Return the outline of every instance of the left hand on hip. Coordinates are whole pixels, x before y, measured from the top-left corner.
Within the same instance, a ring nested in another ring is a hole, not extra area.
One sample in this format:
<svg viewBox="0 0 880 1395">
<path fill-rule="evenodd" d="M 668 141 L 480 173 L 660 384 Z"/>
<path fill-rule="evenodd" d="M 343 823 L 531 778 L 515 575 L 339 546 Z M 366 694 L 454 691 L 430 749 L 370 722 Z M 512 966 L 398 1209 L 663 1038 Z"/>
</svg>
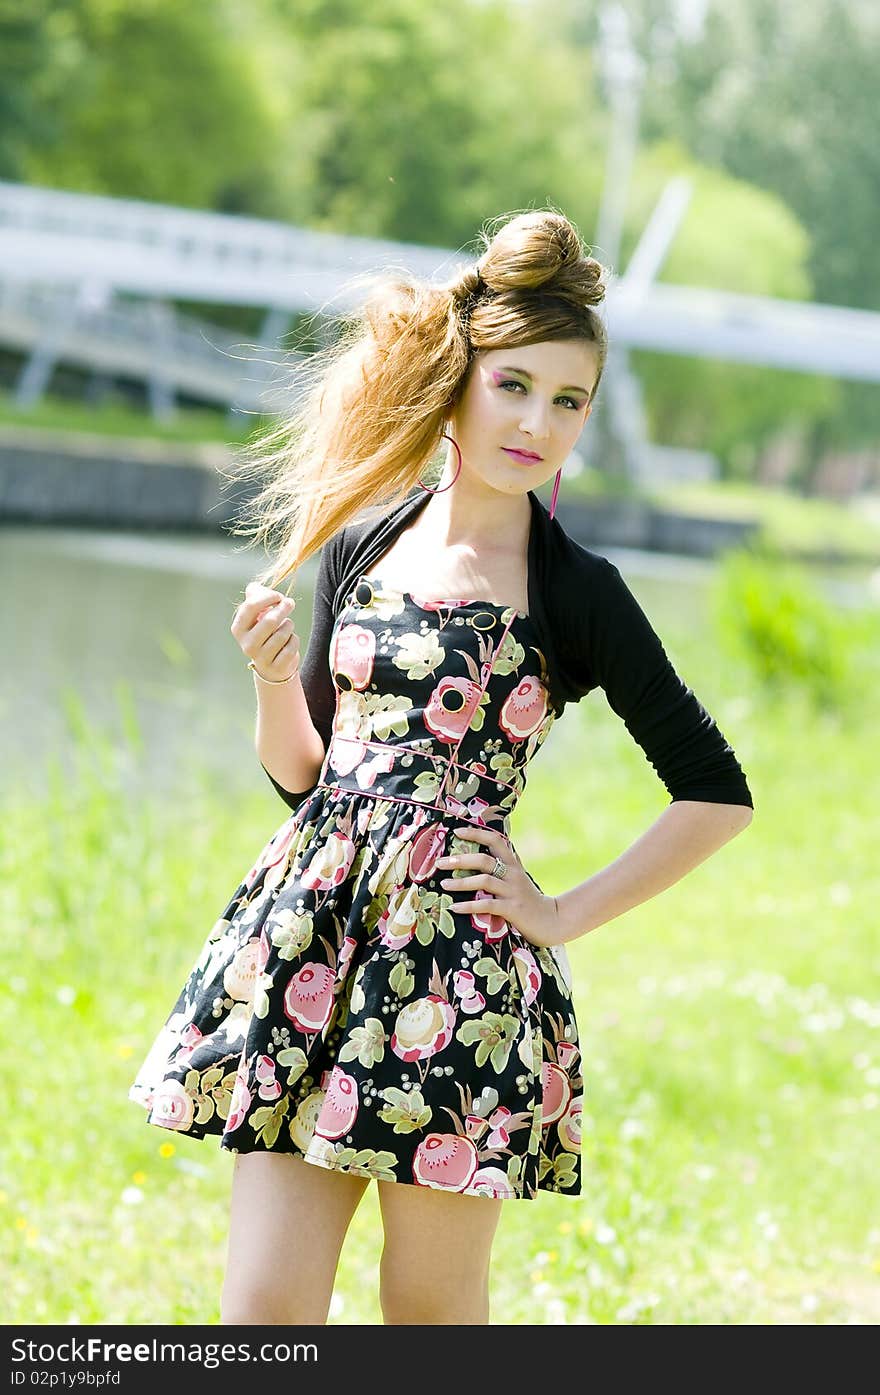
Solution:
<svg viewBox="0 0 880 1395">
<path fill-rule="evenodd" d="M 469 827 L 452 829 L 458 840 L 485 844 L 485 851 L 456 853 L 437 859 L 436 868 L 449 871 L 440 884 L 444 890 L 482 890 L 485 894 L 471 900 L 454 902 L 453 911 L 497 915 L 516 928 L 525 939 L 537 947 L 550 947 L 563 943 L 564 934 L 556 898 L 543 894 L 525 871 L 508 839 L 499 830 Z M 493 875 L 496 856 L 505 864 L 507 870 L 503 878 Z M 474 869 L 474 875 L 451 877 L 452 868 Z"/>
</svg>

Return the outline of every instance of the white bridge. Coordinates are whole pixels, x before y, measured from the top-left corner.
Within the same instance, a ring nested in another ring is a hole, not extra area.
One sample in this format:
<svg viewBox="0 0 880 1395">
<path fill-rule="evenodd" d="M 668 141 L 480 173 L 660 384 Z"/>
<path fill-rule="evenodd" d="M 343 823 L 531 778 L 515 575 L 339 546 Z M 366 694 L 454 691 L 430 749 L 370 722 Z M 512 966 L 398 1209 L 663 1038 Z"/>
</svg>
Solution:
<svg viewBox="0 0 880 1395">
<path fill-rule="evenodd" d="M 277 222 L 0 182 L 0 344 L 26 355 L 15 392 L 24 407 L 44 393 L 56 363 L 65 362 L 97 374 L 134 378 L 147 384 L 154 414 L 168 415 L 177 393 L 243 410 L 275 410 L 286 400 L 275 368 L 294 356 L 278 344 L 296 314 L 346 313 L 359 300 L 364 283 L 351 280 L 402 267 L 440 284 L 473 259 L 450 249 L 315 232 Z M 624 276 L 611 278 L 602 314 L 610 333 L 609 396 L 612 416 L 627 419 L 625 434 L 642 437 L 640 403 L 629 372 L 613 372 L 633 348 L 757 364 L 873 382 L 880 380 L 880 313 L 660 283 L 655 278 L 691 194 L 687 181 L 674 178 L 666 188 Z M 255 342 L 175 309 L 174 300 L 260 307 L 264 318 Z"/>
</svg>

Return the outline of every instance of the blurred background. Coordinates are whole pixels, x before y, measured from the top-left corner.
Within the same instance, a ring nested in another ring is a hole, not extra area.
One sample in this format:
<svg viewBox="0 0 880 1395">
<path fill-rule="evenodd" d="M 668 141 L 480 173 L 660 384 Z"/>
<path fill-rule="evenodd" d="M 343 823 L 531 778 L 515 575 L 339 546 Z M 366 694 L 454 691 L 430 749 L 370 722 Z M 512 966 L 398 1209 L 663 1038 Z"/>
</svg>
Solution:
<svg viewBox="0 0 880 1395">
<path fill-rule="evenodd" d="M 228 1164 L 211 1146 L 145 1129 L 124 1093 L 221 907 L 285 812 L 255 760 L 253 686 L 228 625 L 262 560 L 230 532 L 248 497 L 223 472 L 290 401 L 287 368 L 323 344 L 352 301 L 351 278 L 397 265 L 439 280 L 480 252 L 475 234 L 488 221 L 526 208 L 560 207 L 611 273 L 604 309 L 611 349 L 595 410 L 564 472 L 558 515 L 571 535 L 620 566 L 682 674 L 713 714 L 745 767 L 757 808 L 748 833 L 669 892 L 577 943 L 572 959 L 589 1057 L 584 1196 L 508 1215 L 496 1253 L 493 1322 L 875 1322 L 880 1316 L 880 1220 L 873 1169 L 880 1097 L 876 693 L 880 669 L 880 149 L 874 136 L 880 12 L 870 0 L 508 0 L 370 0 L 27 0 L 0 0 L 0 870 L 4 957 L 0 1004 L 16 1040 L 17 1130 L 4 1144 L 0 1192 L 15 1278 L 6 1285 L 10 1322 L 214 1322 L 222 1268 Z M 551 893 L 572 886 L 621 852 L 661 810 L 665 792 L 598 692 L 551 732 L 518 815 L 518 848 Z M 356 1214 L 331 1315 L 336 1322 L 380 1322 L 373 1294 L 377 1218 L 372 1195 Z M 305 648 L 314 569 L 304 569 L 296 622 Z"/>
</svg>

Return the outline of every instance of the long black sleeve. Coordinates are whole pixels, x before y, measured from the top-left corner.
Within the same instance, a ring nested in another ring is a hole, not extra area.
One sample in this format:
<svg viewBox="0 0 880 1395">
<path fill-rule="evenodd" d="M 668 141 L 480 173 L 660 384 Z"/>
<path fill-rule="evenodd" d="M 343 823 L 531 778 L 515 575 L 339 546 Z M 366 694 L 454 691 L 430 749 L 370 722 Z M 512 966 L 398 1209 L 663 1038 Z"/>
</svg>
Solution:
<svg viewBox="0 0 880 1395">
<path fill-rule="evenodd" d="M 300 676 L 312 720 L 324 744 L 325 752 L 329 745 L 335 712 L 336 692 L 329 666 L 329 647 L 335 619 L 333 605 L 336 590 L 341 544 L 341 532 L 326 542 L 320 554 L 314 592 L 313 609 L 307 649 L 300 665 Z M 285 790 L 263 766 L 264 772 L 284 802 L 295 810 L 317 787 L 317 782 L 307 790 L 298 793 Z"/>
<path fill-rule="evenodd" d="M 639 744 L 674 801 L 690 800 L 755 806 L 739 761 L 709 713 L 675 671 L 655 630 L 615 565 L 602 557 L 601 579 L 590 625 L 590 661 L 594 676 L 604 691 L 611 709 L 622 718 L 633 739 Z"/>
</svg>

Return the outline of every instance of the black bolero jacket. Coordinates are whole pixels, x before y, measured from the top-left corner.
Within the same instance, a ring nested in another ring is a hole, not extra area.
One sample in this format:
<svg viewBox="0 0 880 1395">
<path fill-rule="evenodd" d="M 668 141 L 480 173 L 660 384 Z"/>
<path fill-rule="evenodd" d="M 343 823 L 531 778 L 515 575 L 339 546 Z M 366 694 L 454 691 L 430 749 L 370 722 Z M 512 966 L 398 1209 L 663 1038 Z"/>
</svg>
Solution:
<svg viewBox="0 0 880 1395">
<path fill-rule="evenodd" d="M 540 635 L 547 668 L 550 699 L 558 715 L 598 686 L 664 784 L 672 799 L 754 806 L 743 770 L 714 720 L 675 671 L 660 640 L 617 568 L 607 559 L 575 542 L 534 493 L 528 490 L 532 516 L 528 545 L 528 611 Z M 349 523 L 325 543 L 320 555 L 308 647 L 299 671 L 312 720 L 327 749 L 333 724 L 336 692 L 327 660 L 333 626 L 359 574 L 371 568 L 431 497 L 416 485 L 414 492 L 379 521 Z M 297 793 L 287 791 L 266 771 L 273 786 L 291 808 L 297 808 L 316 787 Z"/>
</svg>

